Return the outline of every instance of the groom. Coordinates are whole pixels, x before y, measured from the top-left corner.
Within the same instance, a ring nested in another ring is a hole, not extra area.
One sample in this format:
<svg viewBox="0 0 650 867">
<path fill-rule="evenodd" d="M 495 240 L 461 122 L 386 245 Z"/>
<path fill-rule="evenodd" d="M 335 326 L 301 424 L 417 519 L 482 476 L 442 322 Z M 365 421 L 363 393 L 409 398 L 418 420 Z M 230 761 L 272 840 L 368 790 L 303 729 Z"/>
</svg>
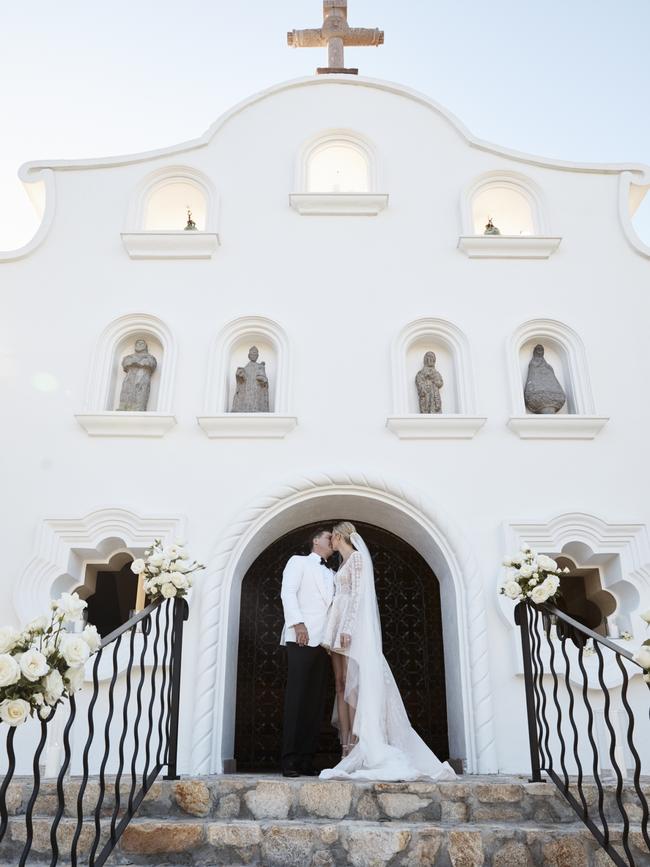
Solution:
<svg viewBox="0 0 650 867">
<path fill-rule="evenodd" d="M 328 655 L 320 643 L 334 589 L 333 575 L 326 562 L 332 555 L 331 534 L 328 530 L 318 529 L 311 535 L 311 553 L 306 556 L 291 556 L 283 573 L 281 593 L 285 621 L 280 644 L 286 645 L 288 667 L 285 700 L 281 769 L 284 777 L 315 776 L 318 772 L 312 765 L 323 715 L 328 661 Z"/>
</svg>

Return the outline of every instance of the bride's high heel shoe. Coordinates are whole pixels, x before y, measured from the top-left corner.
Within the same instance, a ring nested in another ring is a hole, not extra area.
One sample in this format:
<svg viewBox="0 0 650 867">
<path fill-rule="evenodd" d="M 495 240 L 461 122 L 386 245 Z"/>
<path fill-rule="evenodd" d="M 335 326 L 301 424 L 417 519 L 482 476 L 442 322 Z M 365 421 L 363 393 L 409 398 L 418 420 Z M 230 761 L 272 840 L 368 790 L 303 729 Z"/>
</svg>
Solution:
<svg viewBox="0 0 650 867">
<path fill-rule="evenodd" d="M 353 745 L 348 743 L 346 744 L 342 744 L 342 758 L 346 758 L 349 754 L 353 746 Z"/>
</svg>

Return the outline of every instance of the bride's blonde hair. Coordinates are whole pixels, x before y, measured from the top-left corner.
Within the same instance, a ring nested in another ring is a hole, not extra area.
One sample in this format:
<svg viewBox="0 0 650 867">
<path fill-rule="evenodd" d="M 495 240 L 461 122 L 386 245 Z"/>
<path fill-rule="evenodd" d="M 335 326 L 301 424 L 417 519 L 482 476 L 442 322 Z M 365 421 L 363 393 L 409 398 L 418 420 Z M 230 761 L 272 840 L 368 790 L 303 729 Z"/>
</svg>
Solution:
<svg viewBox="0 0 650 867">
<path fill-rule="evenodd" d="M 351 538 L 352 534 L 356 533 L 356 529 L 353 523 L 346 521 L 342 521 L 333 526 L 333 532 L 341 535 L 348 544 L 352 545 Z"/>
</svg>

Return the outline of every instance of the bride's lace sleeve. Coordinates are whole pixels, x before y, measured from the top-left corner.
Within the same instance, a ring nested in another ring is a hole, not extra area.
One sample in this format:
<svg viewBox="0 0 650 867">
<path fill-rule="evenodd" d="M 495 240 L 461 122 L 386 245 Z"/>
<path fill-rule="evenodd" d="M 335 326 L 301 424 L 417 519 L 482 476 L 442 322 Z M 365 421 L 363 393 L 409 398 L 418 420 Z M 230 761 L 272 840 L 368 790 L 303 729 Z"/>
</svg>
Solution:
<svg viewBox="0 0 650 867">
<path fill-rule="evenodd" d="M 340 630 L 341 634 L 352 635 L 355 627 L 358 611 L 360 587 L 363 561 L 361 555 L 356 551 L 349 557 L 348 566 L 351 583 L 350 596 Z"/>
</svg>

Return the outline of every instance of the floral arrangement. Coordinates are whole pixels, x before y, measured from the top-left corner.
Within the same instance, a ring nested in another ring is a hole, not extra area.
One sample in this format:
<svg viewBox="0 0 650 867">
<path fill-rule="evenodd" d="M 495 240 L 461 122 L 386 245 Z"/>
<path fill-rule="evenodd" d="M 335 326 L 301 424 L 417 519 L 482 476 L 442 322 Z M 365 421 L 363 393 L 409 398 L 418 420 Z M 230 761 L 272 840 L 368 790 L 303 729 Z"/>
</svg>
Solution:
<svg viewBox="0 0 650 867">
<path fill-rule="evenodd" d="M 101 638 L 95 626 L 87 624 L 81 633 L 73 633 L 66 630 L 66 625 L 83 621 L 83 612 L 88 604 L 76 594 L 63 593 L 59 600 L 51 602 L 51 615 L 37 618 L 20 631 L 8 626 L 0 627 L 0 720 L 14 727 L 37 715 L 44 720 L 48 719 L 58 704 L 83 687 L 85 662 L 101 647 Z"/>
<path fill-rule="evenodd" d="M 190 574 L 205 567 L 195 561 L 191 561 L 188 554 L 180 542 L 164 547 L 161 540 L 155 539 L 152 547 L 144 552 L 145 558 L 135 559 L 131 565 L 131 569 L 141 579 L 144 592 L 149 600 L 153 602 L 161 598 L 185 597 L 192 584 Z"/>
<path fill-rule="evenodd" d="M 507 579 L 500 588 L 500 593 L 515 601 L 530 601 L 536 604 L 555 601 L 559 595 L 560 574 L 570 572 L 566 567 L 563 571 L 553 559 L 543 554 L 539 554 L 529 547 L 525 546 L 515 557 L 504 559 L 503 564 L 509 571 Z"/>
<path fill-rule="evenodd" d="M 650 639 L 646 639 L 641 646 L 633 658 L 645 671 L 644 675 L 644 679 L 646 683 L 650 684 Z M 650 609 L 641 614 L 642 619 L 650 626 Z"/>
</svg>

